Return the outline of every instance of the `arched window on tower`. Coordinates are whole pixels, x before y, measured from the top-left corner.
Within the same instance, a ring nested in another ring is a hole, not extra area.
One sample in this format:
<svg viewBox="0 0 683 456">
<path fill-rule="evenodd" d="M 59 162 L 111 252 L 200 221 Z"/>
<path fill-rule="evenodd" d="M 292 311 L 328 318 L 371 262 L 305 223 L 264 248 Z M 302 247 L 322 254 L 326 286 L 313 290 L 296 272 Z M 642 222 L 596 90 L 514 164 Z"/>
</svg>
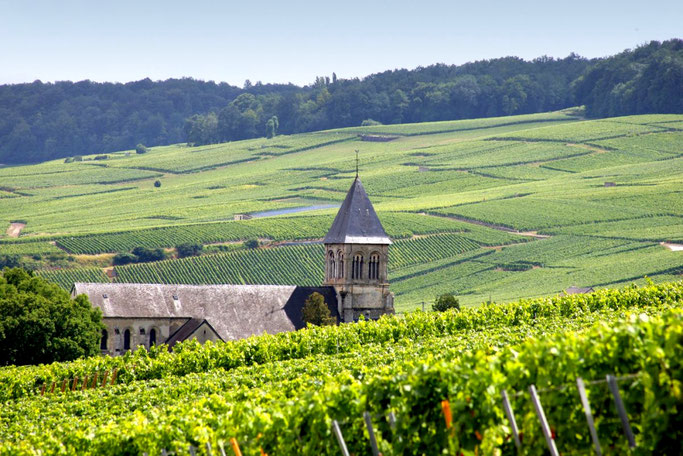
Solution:
<svg viewBox="0 0 683 456">
<path fill-rule="evenodd" d="M 100 347 L 101 350 L 107 350 L 108 333 L 107 330 L 102 330 L 101 340 Z"/>
<path fill-rule="evenodd" d="M 150 331 L 149 336 L 149 343 L 150 347 L 154 345 L 156 345 L 156 329 L 152 328 Z"/>
<path fill-rule="evenodd" d="M 379 254 L 375 253 L 373 253 L 370 258 L 369 265 L 369 279 L 379 279 Z"/>
<path fill-rule="evenodd" d="M 131 342 L 131 333 L 129 329 L 124 330 L 123 340 L 123 349 L 126 350 L 130 350 Z"/>
<path fill-rule="evenodd" d="M 343 253 L 340 249 L 337 253 L 337 278 L 343 279 L 344 277 L 344 255 Z"/>
<path fill-rule="evenodd" d="M 333 251 L 329 251 L 328 256 L 328 279 L 334 279 L 336 276 L 336 264 Z"/>
<path fill-rule="evenodd" d="M 352 266 L 352 279 L 362 279 L 363 277 L 362 271 L 363 271 L 364 260 L 362 254 L 356 254 L 353 259 Z"/>
</svg>

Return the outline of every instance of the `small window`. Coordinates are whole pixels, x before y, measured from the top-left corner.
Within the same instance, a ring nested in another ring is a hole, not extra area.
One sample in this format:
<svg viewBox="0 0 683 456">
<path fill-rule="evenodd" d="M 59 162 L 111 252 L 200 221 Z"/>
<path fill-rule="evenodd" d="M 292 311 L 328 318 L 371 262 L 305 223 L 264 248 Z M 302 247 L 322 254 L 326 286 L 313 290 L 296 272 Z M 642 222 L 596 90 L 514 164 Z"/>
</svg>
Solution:
<svg viewBox="0 0 683 456">
<path fill-rule="evenodd" d="M 333 251 L 329 251 L 328 256 L 328 279 L 334 279 L 336 276 L 336 264 Z"/>
<path fill-rule="evenodd" d="M 124 338 L 123 345 L 123 349 L 126 350 L 130 350 L 131 342 L 131 332 L 128 328 L 124 331 L 123 338 Z"/>
<path fill-rule="evenodd" d="M 363 256 L 360 254 L 356 254 L 353 259 L 352 266 L 352 279 L 363 279 L 363 273 L 362 275 L 363 270 L 364 260 Z"/>
<path fill-rule="evenodd" d="M 337 253 L 337 278 L 343 279 L 344 277 L 344 255 L 340 249 Z"/>
<path fill-rule="evenodd" d="M 371 255 L 369 263 L 369 279 L 373 279 L 374 280 L 379 279 L 379 255 L 375 253 Z"/>
<path fill-rule="evenodd" d="M 101 350 L 107 350 L 108 334 L 107 330 L 102 330 L 101 340 L 100 347 Z"/>
</svg>

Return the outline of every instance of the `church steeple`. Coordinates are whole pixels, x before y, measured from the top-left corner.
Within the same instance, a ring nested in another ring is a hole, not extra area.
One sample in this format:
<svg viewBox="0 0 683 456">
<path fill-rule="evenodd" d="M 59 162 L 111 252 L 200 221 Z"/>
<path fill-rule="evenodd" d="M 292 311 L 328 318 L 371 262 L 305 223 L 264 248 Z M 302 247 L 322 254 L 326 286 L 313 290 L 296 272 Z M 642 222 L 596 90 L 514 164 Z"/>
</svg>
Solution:
<svg viewBox="0 0 683 456">
<path fill-rule="evenodd" d="M 356 177 L 343 202 L 335 218 L 333 223 L 324 240 L 324 244 L 373 244 L 388 245 L 392 243 L 385 231 L 359 178 Z"/>
<path fill-rule="evenodd" d="M 344 322 L 355 321 L 361 314 L 366 318 L 376 318 L 387 313 L 393 313 L 393 294 L 389 292 L 387 271 L 388 259 L 388 247 L 392 244 L 379 219 L 358 176 L 356 176 L 324 240 L 325 250 L 325 285 L 334 286 L 340 298 L 339 312 Z"/>
</svg>

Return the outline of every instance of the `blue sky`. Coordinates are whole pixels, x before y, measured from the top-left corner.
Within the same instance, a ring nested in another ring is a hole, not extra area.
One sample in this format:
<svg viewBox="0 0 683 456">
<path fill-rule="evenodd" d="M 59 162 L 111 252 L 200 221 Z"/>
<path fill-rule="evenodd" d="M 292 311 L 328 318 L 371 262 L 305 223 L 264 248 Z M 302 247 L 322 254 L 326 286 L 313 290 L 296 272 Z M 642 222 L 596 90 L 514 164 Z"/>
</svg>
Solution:
<svg viewBox="0 0 683 456">
<path fill-rule="evenodd" d="M 683 1 L 510 1 L 440 1 L 432 0 L 356 1 L 261 1 L 257 2 L 152 0 L 74 1 L 0 0 L 0 83 L 61 80 L 128 81 L 149 77 L 154 80 L 185 76 L 242 85 L 244 80 L 302 84 L 312 83 L 316 75 L 337 75 L 344 78 L 359 77 L 385 70 L 429 65 L 434 63 L 461 64 L 470 61 L 513 55 L 528 59 L 544 55 L 565 58 L 571 51 L 587 57 L 607 56 L 652 40 L 683 38 Z"/>
</svg>

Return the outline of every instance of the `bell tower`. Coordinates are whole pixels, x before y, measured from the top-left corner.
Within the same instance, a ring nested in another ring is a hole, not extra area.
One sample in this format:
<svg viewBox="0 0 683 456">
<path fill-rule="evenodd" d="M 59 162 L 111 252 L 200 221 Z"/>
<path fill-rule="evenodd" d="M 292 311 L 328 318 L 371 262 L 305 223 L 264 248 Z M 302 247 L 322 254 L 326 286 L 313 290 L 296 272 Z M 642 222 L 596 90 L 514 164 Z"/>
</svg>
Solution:
<svg viewBox="0 0 683 456">
<path fill-rule="evenodd" d="M 368 319 L 376 319 L 385 314 L 394 314 L 393 293 L 389 292 L 389 285 L 387 276 L 388 248 L 392 243 L 382 226 L 358 176 L 357 175 L 324 240 L 325 250 L 325 285 L 334 287 L 338 295 L 339 313 L 343 322 L 351 322 L 356 320 L 362 315 Z"/>
</svg>

